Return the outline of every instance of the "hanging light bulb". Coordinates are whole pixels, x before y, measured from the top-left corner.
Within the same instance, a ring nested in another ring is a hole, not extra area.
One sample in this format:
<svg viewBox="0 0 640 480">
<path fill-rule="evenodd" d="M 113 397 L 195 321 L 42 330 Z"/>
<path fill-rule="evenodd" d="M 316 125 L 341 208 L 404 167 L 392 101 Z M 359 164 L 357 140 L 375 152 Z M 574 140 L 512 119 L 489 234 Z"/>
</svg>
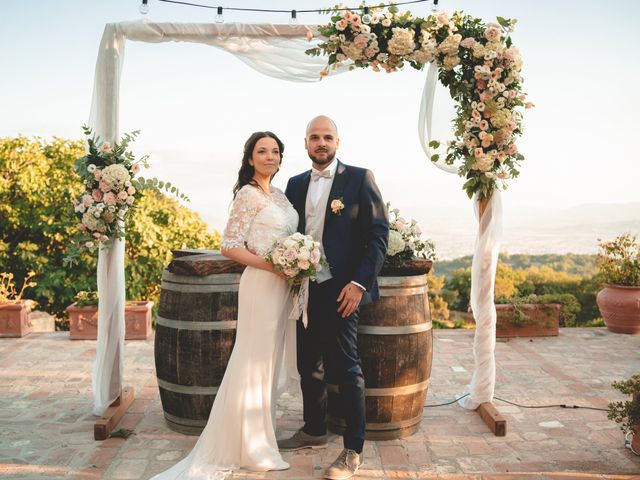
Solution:
<svg viewBox="0 0 640 480">
<path fill-rule="evenodd" d="M 436 13 L 437 13 L 439 9 L 438 5 L 438 1 L 440 0 L 433 0 L 433 4 L 431 8 L 431 12 Z"/>
<path fill-rule="evenodd" d="M 292 25 L 298 25 L 297 12 L 294 8 L 294 10 L 291 10 L 291 16 L 289 20 L 289 23 Z"/>
<path fill-rule="evenodd" d="M 369 12 L 369 7 L 365 5 L 363 14 L 361 18 L 361 19 L 364 24 L 369 24 L 371 21 L 371 16 Z"/>
<path fill-rule="evenodd" d="M 148 0 L 142 0 L 142 3 L 140 4 L 139 11 L 141 14 L 146 15 L 149 11 L 149 9 Z"/>
<path fill-rule="evenodd" d="M 218 23 L 224 23 L 223 10 L 223 8 L 219 6 L 217 8 L 217 13 L 214 18 L 215 22 Z"/>
</svg>

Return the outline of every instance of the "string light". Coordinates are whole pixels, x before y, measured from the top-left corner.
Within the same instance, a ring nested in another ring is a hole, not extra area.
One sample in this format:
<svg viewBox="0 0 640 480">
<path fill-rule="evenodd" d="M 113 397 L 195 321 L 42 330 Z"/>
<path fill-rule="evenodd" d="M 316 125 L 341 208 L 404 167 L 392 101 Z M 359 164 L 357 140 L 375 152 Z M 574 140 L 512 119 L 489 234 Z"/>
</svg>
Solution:
<svg viewBox="0 0 640 480">
<path fill-rule="evenodd" d="M 223 12 L 223 8 L 221 7 L 217 7 L 217 13 L 214 19 L 216 23 L 223 23 L 224 21 Z"/>
<path fill-rule="evenodd" d="M 148 0 L 142 0 L 142 3 L 140 4 L 139 11 L 141 14 L 146 15 L 149 11 L 149 9 Z"/>
<path fill-rule="evenodd" d="M 438 1 L 440 0 L 433 0 L 433 6 L 432 4 L 431 10 L 433 13 L 437 13 L 439 9 L 438 5 Z"/>
<path fill-rule="evenodd" d="M 291 16 L 289 22 L 292 25 L 297 25 L 298 23 L 297 16 L 297 12 L 294 8 L 294 10 L 291 10 Z"/>
<path fill-rule="evenodd" d="M 296 10 L 268 9 L 252 8 L 230 7 L 225 7 L 225 10 L 247 12 L 274 13 L 287 13 L 292 15 L 295 10 L 297 19 L 297 13 L 314 13 L 321 14 L 326 13 L 327 8 L 323 8 Z M 217 9 L 216 22 L 221 23 L 225 20 L 222 19 L 222 7 L 196 3 L 184 0 L 157 0 L 162 2 L 202 8 Z M 411 0 L 402 2 L 377 5 L 373 8 L 380 9 L 393 6 L 397 6 L 429 2 L 432 0 Z M 370 7 L 347 7 L 331 9 L 333 11 L 345 11 L 368 10 Z M 438 0 L 433 0 L 436 11 Z M 217 21 L 218 17 L 220 17 L 221 21 Z"/>
<path fill-rule="evenodd" d="M 369 24 L 371 21 L 371 17 L 369 13 L 369 7 L 365 5 L 364 10 L 361 19 L 364 24 Z"/>
</svg>

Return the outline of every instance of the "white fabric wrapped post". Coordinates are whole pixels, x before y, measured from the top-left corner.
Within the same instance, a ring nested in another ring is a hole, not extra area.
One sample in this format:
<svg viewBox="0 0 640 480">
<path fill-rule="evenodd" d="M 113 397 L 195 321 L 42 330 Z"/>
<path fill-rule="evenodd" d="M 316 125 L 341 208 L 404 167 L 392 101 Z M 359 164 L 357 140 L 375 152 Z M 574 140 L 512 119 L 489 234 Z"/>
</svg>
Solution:
<svg viewBox="0 0 640 480">
<path fill-rule="evenodd" d="M 97 279 L 99 302 L 96 356 L 93 368 L 92 385 L 94 396 L 93 415 L 100 416 L 120 395 L 122 390 L 124 341 L 125 330 L 124 321 L 125 291 L 124 267 L 125 245 L 123 240 L 116 240 L 109 249 L 99 248 Z M 123 59 L 124 39 L 115 36 L 115 30 L 107 25 L 101 41 L 95 75 L 93 96 L 89 124 L 94 133 L 103 140 L 112 144 L 117 141 L 119 132 L 118 95 L 120 84 L 120 75 Z"/>
<path fill-rule="evenodd" d="M 474 343 L 474 370 L 471 381 L 462 395 L 470 394 L 457 402 L 466 409 L 475 409 L 483 403 L 492 401 L 495 387 L 495 341 L 496 313 L 494 301 L 494 285 L 502 232 L 502 209 L 500 193 L 496 188 L 484 212 L 480 215 L 478 198 L 474 197 L 474 209 L 479 222 L 479 229 L 472 262 L 471 297 L 470 301 L 476 324 Z M 437 66 L 433 61 L 429 68 L 421 102 L 418 125 L 418 132 L 422 147 L 430 161 L 432 153 L 429 144 L 431 140 L 433 106 L 437 81 Z M 457 174 L 459 169 L 440 160 L 432 163 L 443 171 Z"/>
<path fill-rule="evenodd" d="M 479 221 L 479 230 L 476 241 L 472 264 L 471 281 L 471 295 L 470 302 L 476 324 L 476 329 L 474 339 L 474 369 L 471 382 L 466 388 L 463 395 L 469 393 L 467 397 L 461 398 L 458 402 L 462 407 L 474 410 L 482 404 L 493 400 L 495 384 L 495 351 L 496 311 L 494 300 L 494 288 L 502 231 L 502 208 L 500 192 L 495 190 L 488 203 L 484 213 L 480 213 L 480 204 L 475 196 L 474 200 L 475 214 Z"/>
</svg>

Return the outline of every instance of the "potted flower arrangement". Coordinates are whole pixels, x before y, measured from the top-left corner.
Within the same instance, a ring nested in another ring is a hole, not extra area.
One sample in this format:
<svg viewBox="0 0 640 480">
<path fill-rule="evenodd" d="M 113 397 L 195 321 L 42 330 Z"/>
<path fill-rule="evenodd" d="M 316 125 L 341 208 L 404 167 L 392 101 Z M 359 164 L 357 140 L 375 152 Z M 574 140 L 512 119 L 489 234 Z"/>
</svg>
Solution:
<svg viewBox="0 0 640 480">
<path fill-rule="evenodd" d="M 428 239 L 424 240 L 421 238 L 422 232 L 415 220 L 408 221 L 401 216 L 399 210 L 387 203 L 389 219 L 389 238 L 387 254 L 380 276 L 412 275 L 428 273 L 436 257 L 434 242 Z"/>
<path fill-rule="evenodd" d="M 17 292 L 13 278 L 13 273 L 2 272 L 0 275 L 0 337 L 21 337 L 31 333 L 31 325 L 29 319 L 29 315 L 31 310 L 36 303 L 32 300 L 23 300 L 22 296 L 26 288 L 32 287 L 37 284 L 31 280 L 36 274 L 33 272 L 28 272 L 23 282 L 21 290 Z"/>
<path fill-rule="evenodd" d="M 610 242 L 599 241 L 598 266 L 605 287 L 598 294 L 596 300 L 605 324 L 610 331 L 618 333 L 640 334 L 640 244 L 635 236 L 630 234 L 622 234 Z"/>
<path fill-rule="evenodd" d="M 632 399 L 625 401 L 610 402 L 608 406 L 608 418 L 620 424 L 620 428 L 627 436 L 632 435 L 632 440 L 629 445 L 636 455 L 640 455 L 640 375 L 634 375 L 626 381 L 613 382 L 612 387 L 626 395 L 632 395 Z"/>
<path fill-rule="evenodd" d="M 89 291 L 79 291 L 74 298 L 74 303 L 67 307 L 70 320 L 70 340 L 97 340 L 98 308 L 99 301 L 97 292 Z M 125 340 L 146 339 L 152 334 L 152 301 L 128 301 L 125 305 Z"/>
</svg>

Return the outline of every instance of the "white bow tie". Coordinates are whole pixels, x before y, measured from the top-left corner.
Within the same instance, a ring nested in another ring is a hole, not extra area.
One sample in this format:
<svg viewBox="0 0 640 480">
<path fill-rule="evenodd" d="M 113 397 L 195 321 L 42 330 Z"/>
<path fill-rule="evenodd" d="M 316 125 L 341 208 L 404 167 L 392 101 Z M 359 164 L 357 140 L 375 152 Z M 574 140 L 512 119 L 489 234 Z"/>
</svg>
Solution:
<svg viewBox="0 0 640 480">
<path fill-rule="evenodd" d="M 311 177 L 313 181 L 317 181 L 321 178 L 325 178 L 329 179 L 332 178 L 332 172 L 328 170 L 319 171 L 315 170 L 312 170 L 311 175 Z"/>
</svg>

